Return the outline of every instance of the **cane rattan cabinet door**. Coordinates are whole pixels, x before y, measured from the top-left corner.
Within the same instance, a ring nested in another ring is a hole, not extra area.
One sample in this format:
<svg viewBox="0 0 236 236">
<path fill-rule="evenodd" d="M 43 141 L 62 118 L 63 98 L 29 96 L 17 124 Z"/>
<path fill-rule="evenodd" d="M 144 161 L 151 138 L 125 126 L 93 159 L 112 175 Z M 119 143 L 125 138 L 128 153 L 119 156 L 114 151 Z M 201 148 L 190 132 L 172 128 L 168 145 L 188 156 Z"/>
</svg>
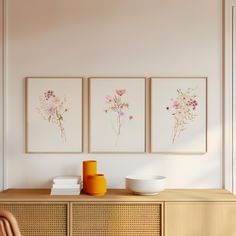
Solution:
<svg viewBox="0 0 236 236">
<path fill-rule="evenodd" d="M 72 236 L 139 236 L 161 236 L 161 215 L 162 207 L 161 203 L 149 202 L 83 202 L 77 203 L 71 203 L 72 218 L 71 222 Z"/>
<path fill-rule="evenodd" d="M 65 203 L 41 202 L 40 203 L 36 202 L 6 202 L 8 203 L 0 202 L 0 209 L 4 209 L 9 211 L 13 213 L 16 218 L 17 219 L 22 236 L 67 236 L 68 226 L 68 212 L 69 204 Z"/>
</svg>

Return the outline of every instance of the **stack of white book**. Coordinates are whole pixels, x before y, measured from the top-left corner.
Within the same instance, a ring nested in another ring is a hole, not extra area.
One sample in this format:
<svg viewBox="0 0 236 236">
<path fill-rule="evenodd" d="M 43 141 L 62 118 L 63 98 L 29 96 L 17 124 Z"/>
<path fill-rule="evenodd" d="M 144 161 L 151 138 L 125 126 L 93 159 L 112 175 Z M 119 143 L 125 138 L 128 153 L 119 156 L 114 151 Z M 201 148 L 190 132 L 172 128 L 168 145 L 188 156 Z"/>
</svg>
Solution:
<svg viewBox="0 0 236 236">
<path fill-rule="evenodd" d="M 53 179 L 53 184 L 51 190 L 51 195 L 80 195 L 81 187 L 81 177 L 79 176 L 58 176 Z"/>
</svg>

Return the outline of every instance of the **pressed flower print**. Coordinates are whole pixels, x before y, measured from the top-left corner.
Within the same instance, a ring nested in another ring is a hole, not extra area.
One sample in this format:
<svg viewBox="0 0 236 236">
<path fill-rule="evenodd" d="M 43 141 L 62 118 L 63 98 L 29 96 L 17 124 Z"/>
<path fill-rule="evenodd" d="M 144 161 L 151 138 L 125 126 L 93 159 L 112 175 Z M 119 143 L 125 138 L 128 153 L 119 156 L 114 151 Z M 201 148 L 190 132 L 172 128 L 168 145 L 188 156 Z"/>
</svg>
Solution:
<svg viewBox="0 0 236 236">
<path fill-rule="evenodd" d="M 152 77 L 151 80 L 151 153 L 174 154 L 194 154 L 198 155 L 206 153 L 207 149 L 207 78 L 199 77 Z"/>
<path fill-rule="evenodd" d="M 83 118 L 83 98 L 82 94 L 83 84 L 83 78 L 79 77 L 29 77 L 25 79 L 26 85 L 26 149 L 26 153 L 79 153 L 83 152 Z"/>
<path fill-rule="evenodd" d="M 173 128 L 172 143 L 176 143 L 175 142 L 181 134 L 182 133 L 186 130 L 187 130 L 190 125 L 194 125 L 194 121 L 195 119 L 198 115 L 198 106 L 199 104 L 197 95 L 195 93 L 195 89 L 189 88 L 185 89 L 177 89 L 177 94 L 176 98 L 171 98 L 170 105 L 166 107 L 166 109 L 170 114 L 173 118 L 174 123 Z"/>
<path fill-rule="evenodd" d="M 66 98 L 67 97 L 61 98 L 52 90 L 48 90 L 43 93 L 43 95 L 39 96 L 39 106 L 36 108 L 39 113 L 45 121 L 50 123 L 55 126 L 58 130 L 62 141 L 64 144 L 66 141 L 66 132 L 64 126 L 64 119 L 65 113 L 69 111 L 68 110 L 66 103 Z"/>
<path fill-rule="evenodd" d="M 145 78 L 139 77 L 94 77 L 89 79 L 89 152 L 94 153 L 143 153 L 145 150 L 145 107 L 146 103 L 145 96 L 146 89 L 145 84 Z"/>
<path fill-rule="evenodd" d="M 129 113 L 129 108 L 130 106 L 126 99 L 127 90 L 122 88 L 123 89 L 115 89 L 114 94 L 112 95 L 107 95 L 105 98 L 105 113 L 109 118 L 111 126 L 111 127 L 116 135 L 115 145 L 119 144 L 118 143 L 119 137 L 122 131 L 122 129 L 125 129 L 126 122 L 128 121 L 132 121 L 135 117 Z"/>
</svg>

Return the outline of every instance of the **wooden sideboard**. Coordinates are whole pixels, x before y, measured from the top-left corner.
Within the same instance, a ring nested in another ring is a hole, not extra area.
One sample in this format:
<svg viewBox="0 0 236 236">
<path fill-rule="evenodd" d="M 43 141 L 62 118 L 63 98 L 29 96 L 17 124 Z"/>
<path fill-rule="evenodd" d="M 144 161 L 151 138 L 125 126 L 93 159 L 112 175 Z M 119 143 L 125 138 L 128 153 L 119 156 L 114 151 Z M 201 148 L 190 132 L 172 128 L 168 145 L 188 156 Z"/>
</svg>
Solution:
<svg viewBox="0 0 236 236">
<path fill-rule="evenodd" d="M 236 236 L 236 196 L 224 190 L 167 190 L 155 196 L 141 196 L 133 195 L 125 190 L 108 190 L 108 193 L 102 197 L 95 197 L 83 194 L 76 196 L 50 196 L 50 190 L 46 189 L 10 189 L 0 193 L 0 208 L 9 210 L 16 216 L 23 236 L 88 236 L 86 235 L 95 236 L 130 236 L 134 235 L 147 236 Z"/>
</svg>

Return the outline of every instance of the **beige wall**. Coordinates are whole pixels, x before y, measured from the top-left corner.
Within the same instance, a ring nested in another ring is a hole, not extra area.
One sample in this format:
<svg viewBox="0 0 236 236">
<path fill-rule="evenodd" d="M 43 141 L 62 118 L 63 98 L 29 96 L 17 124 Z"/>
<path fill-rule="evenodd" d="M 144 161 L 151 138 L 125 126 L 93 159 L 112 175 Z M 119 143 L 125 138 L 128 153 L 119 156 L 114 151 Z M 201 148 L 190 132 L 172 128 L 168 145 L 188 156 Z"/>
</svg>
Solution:
<svg viewBox="0 0 236 236">
<path fill-rule="evenodd" d="M 4 48 L 3 46 L 4 24 L 3 17 L 0 17 L 0 190 L 3 189 L 3 185 L 4 167 L 3 169 L 4 164 L 3 160 L 4 152 L 3 145 L 4 147 L 3 136 L 3 128 L 4 130 L 3 123 L 3 107 L 4 103 L 3 94 L 3 86 L 4 86 L 3 82 L 4 72 L 3 67 L 4 69 L 3 58 L 4 51 L 3 48 Z M 0 15 L 3 16 L 3 8 L 4 10 L 3 0 L 0 0 Z"/>
<path fill-rule="evenodd" d="M 108 181 L 108 186 L 116 188 L 124 187 L 124 177 L 131 173 L 157 173 L 169 177 L 168 188 L 188 187 L 222 187 L 222 141 L 221 132 L 222 122 L 221 118 L 222 112 L 221 106 L 222 62 L 221 44 L 222 4 L 220 0 L 125 0 L 20 0 L 8 0 L 7 21 L 7 40 L 8 46 L 7 61 L 7 97 L 7 174 L 9 187 L 40 187 L 49 186 L 52 177 L 63 174 L 81 174 L 81 160 L 92 158 L 98 160 L 99 171 L 106 174 Z M 24 153 L 24 103 L 24 79 L 28 76 L 175 76 L 208 76 L 208 154 L 198 156 L 175 156 L 147 154 L 138 155 L 130 154 L 91 155 L 86 153 L 81 155 L 30 155 Z"/>
</svg>

